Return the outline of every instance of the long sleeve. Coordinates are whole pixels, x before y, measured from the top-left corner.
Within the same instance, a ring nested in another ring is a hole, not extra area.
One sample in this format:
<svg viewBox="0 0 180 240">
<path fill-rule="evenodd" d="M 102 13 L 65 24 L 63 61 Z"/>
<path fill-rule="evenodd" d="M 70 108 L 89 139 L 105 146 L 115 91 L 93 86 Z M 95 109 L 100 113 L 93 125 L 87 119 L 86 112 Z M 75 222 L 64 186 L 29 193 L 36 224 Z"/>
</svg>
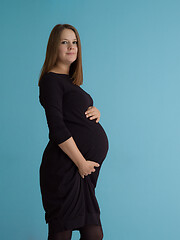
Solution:
<svg viewBox="0 0 180 240">
<path fill-rule="evenodd" d="M 55 79 L 48 78 L 44 78 L 40 80 L 39 93 L 39 99 L 41 104 L 45 110 L 46 117 L 49 130 L 49 139 L 53 141 L 57 144 L 59 144 L 65 141 L 72 136 L 70 132 L 66 126 L 63 119 L 62 101 L 63 99 L 63 86 L 61 82 L 59 82 Z"/>
</svg>

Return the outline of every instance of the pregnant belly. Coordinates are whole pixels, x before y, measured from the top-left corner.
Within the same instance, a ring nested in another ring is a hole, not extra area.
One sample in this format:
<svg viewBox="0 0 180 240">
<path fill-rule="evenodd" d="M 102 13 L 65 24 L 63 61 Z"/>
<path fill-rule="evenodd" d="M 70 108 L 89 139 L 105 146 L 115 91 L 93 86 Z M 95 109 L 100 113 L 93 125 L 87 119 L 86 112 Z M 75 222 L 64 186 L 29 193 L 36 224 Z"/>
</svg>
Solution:
<svg viewBox="0 0 180 240">
<path fill-rule="evenodd" d="M 98 123 L 83 125 L 78 125 L 71 123 L 66 124 L 66 125 L 70 131 L 77 145 L 77 146 L 85 158 L 86 160 L 90 160 L 95 161 L 101 164 L 105 158 L 107 154 L 109 148 L 109 144 L 107 136 L 102 126 Z"/>
</svg>

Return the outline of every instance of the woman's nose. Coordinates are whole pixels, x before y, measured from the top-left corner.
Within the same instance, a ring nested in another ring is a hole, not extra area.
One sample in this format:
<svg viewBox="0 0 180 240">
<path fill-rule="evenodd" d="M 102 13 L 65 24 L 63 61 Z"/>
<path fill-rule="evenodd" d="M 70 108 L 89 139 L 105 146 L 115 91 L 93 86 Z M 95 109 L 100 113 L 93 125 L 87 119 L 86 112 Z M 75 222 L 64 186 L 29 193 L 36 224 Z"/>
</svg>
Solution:
<svg viewBox="0 0 180 240">
<path fill-rule="evenodd" d="M 69 49 L 72 49 L 73 48 L 73 44 L 70 43 L 69 45 Z"/>
</svg>

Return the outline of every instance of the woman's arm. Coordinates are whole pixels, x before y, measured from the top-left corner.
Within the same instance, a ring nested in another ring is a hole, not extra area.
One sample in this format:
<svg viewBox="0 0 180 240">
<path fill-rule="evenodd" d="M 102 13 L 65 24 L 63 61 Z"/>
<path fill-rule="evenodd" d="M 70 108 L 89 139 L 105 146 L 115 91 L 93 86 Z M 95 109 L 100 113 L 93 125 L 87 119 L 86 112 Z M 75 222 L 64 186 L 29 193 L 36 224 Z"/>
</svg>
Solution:
<svg viewBox="0 0 180 240">
<path fill-rule="evenodd" d="M 83 162 L 86 162 L 86 160 L 83 156 L 81 152 L 79 150 L 73 138 L 74 137 L 70 137 L 70 138 L 63 142 L 63 143 L 57 145 L 71 158 L 71 159 L 76 165 L 79 168 Z"/>
<path fill-rule="evenodd" d="M 70 158 L 75 164 L 78 167 L 80 175 L 83 177 L 95 171 L 94 166 L 98 167 L 99 165 L 98 163 L 93 161 L 89 161 L 84 158 L 82 154 L 79 150 L 69 130 L 66 126 L 63 119 L 62 103 L 63 95 L 63 86 L 61 81 L 56 81 L 56 79 L 44 78 L 40 84 L 40 92 L 39 99 L 42 106 L 44 107 L 48 125 L 49 129 L 49 139 L 58 145 Z"/>
<path fill-rule="evenodd" d="M 83 178 L 88 175 L 95 171 L 94 167 L 99 167 L 100 165 L 100 164 L 91 160 L 86 160 L 81 153 L 78 148 L 73 138 L 74 137 L 70 137 L 70 138 L 63 142 L 63 143 L 57 145 L 70 157 L 70 158 L 75 164 L 78 168 L 79 173 L 81 176 Z"/>
</svg>

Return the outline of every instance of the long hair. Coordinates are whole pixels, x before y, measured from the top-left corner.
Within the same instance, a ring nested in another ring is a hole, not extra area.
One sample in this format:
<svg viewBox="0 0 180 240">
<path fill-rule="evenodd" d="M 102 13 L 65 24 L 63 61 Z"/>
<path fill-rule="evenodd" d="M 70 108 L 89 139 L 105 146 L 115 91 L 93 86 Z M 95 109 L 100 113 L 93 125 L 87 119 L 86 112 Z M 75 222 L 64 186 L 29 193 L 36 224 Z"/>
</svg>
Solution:
<svg viewBox="0 0 180 240">
<path fill-rule="evenodd" d="M 44 74 L 48 72 L 52 68 L 55 66 L 57 60 L 58 54 L 58 47 L 61 35 L 61 32 L 65 29 L 69 29 L 73 30 L 76 36 L 77 40 L 77 44 L 78 50 L 77 55 L 77 59 L 71 64 L 69 72 L 69 75 L 72 80 L 73 83 L 80 86 L 81 85 L 83 84 L 83 75 L 82 64 L 81 45 L 80 38 L 78 32 L 74 26 L 67 24 L 57 24 L 52 30 L 49 37 L 46 51 L 46 55 L 44 63 L 41 69 L 40 74 L 38 85 L 39 87 L 40 83 L 40 82 Z"/>
</svg>

